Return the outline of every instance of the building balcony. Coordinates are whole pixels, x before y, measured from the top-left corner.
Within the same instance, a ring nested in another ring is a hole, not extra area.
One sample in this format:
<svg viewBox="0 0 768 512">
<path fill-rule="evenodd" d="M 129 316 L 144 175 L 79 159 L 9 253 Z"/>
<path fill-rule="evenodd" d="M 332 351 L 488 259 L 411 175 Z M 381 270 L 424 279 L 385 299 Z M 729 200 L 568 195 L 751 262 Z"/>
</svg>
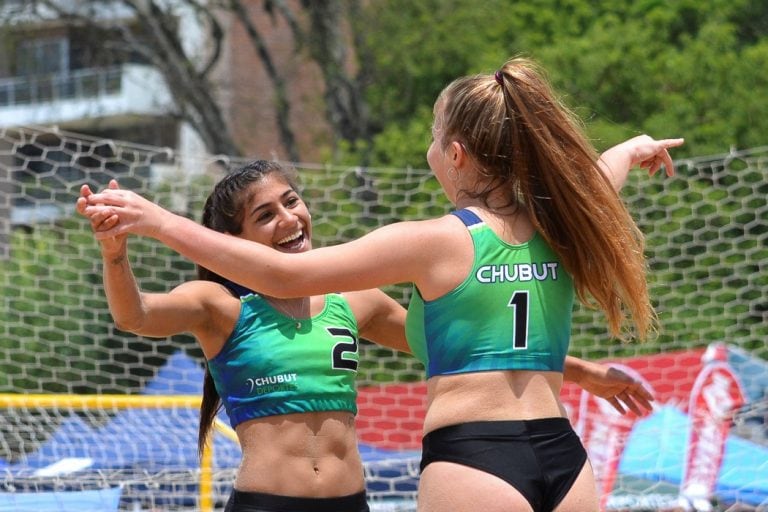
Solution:
<svg viewBox="0 0 768 512">
<path fill-rule="evenodd" d="M 81 127 L 97 122 L 118 126 L 137 118 L 162 116 L 173 109 L 173 101 L 163 78 L 154 67 L 138 64 L 125 64 L 118 67 L 76 70 L 65 74 L 31 77 L 0 79 L 0 127 L 8 127 L 30 125 L 56 125 Z"/>
</svg>

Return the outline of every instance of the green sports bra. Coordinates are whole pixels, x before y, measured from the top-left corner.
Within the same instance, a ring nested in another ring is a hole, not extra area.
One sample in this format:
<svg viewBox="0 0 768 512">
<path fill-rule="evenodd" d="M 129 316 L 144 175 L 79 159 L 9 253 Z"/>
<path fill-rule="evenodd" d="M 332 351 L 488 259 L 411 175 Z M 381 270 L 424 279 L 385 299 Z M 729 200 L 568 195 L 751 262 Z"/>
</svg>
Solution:
<svg viewBox="0 0 768 512">
<path fill-rule="evenodd" d="M 359 359 L 357 323 L 346 300 L 339 294 L 325 295 L 325 307 L 321 313 L 299 323 L 275 310 L 264 298 L 256 294 L 241 296 L 241 312 L 235 328 L 219 353 L 208 361 L 208 367 L 233 428 L 240 423 L 252 419 L 282 414 L 342 410 L 357 414 L 355 381 Z"/>
<path fill-rule="evenodd" d="M 410 301 L 406 325 L 407 340 L 413 353 L 425 366 L 428 376 L 495 370 L 525 370 L 562 371 L 569 344 L 574 293 L 572 278 L 565 270 L 556 254 L 537 232 L 527 243 L 515 245 L 504 242 L 472 211 L 464 209 L 452 213 L 462 220 L 470 232 L 474 247 L 473 267 L 466 279 L 452 291 L 432 301 L 424 301 L 416 287 Z"/>
</svg>

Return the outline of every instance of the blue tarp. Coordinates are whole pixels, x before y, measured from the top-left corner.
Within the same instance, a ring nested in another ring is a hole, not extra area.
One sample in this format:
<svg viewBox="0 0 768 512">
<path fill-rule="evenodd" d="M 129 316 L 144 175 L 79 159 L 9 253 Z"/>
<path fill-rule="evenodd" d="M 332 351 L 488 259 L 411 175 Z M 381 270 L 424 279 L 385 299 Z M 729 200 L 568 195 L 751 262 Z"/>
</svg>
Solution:
<svg viewBox="0 0 768 512">
<path fill-rule="evenodd" d="M 25 493 L 0 493 L 0 512 L 104 512 L 117 511 L 120 502 L 121 490 L 118 486 L 113 488 L 83 491 L 65 491 Z"/>
<path fill-rule="evenodd" d="M 76 416 L 67 418 L 47 441 L 36 451 L 26 455 L 21 463 L 7 465 L 4 470 L 27 476 L 32 472 L 66 458 L 90 459 L 91 463 L 85 470 L 138 468 L 150 471 L 169 470 L 182 470 L 199 467 L 196 441 L 197 437 L 198 411 L 189 409 L 167 410 L 156 409 L 150 410 L 137 409 L 122 411 L 103 427 L 92 427 Z M 241 450 L 237 444 L 221 436 L 214 436 L 214 463 L 216 467 L 229 468 L 238 466 Z M 146 429 L 147 425 L 153 425 L 153 430 Z"/>
<path fill-rule="evenodd" d="M 198 410 L 183 408 L 175 410 L 149 409 L 124 410 L 118 413 L 104 426 L 92 427 L 76 416 L 69 417 L 37 451 L 27 455 L 24 464 L 8 464 L 0 459 L 0 470 L 23 476 L 67 458 L 89 458 L 93 461 L 89 469 L 186 469 L 198 467 L 199 462 L 196 451 Z M 620 474 L 679 485 L 683 472 L 688 431 L 688 416 L 671 406 L 660 406 L 653 414 L 638 421 L 630 435 L 619 468 Z M 760 504 L 768 502 L 768 448 L 731 435 L 726 443 L 726 451 L 716 490 L 717 495 L 727 502 Z M 176 353 L 145 388 L 145 394 L 200 394 L 202 390 L 203 369 L 187 355 Z M 374 475 L 394 477 L 408 491 L 414 490 L 418 480 L 418 451 L 398 452 L 361 444 L 360 449 L 363 461 L 372 469 Z M 214 436 L 215 466 L 234 468 L 239 464 L 240 450 L 236 443 L 221 436 Z M 759 375 L 764 362 L 742 359 L 734 362 L 755 378 L 750 380 L 751 397 L 759 396 L 765 389 Z M 369 485 L 369 491 L 376 491 L 379 484 L 386 485 L 383 480 L 374 477 Z M 150 432 L 144 427 L 149 424 L 158 426 Z M 157 449 L 166 451 L 158 456 Z"/>
<path fill-rule="evenodd" d="M 679 485 L 683 477 L 689 428 L 689 416 L 671 406 L 662 406 L 651 415 L 638 421 L 628 439 L 619 467 L 619 473 L 654 481 L 662 481 Z M 768 502 L 768 448 L 735 436 L 730 435 L 726 441 L 725 454 L 716 487 L 716 495 L 725 502 L 737 502 L 758 505 Z"/>
<path fill-rule="evenodd" d="M 747 403 L 764 402 L 768 397 L 768 361 L 755 357 L 748 352 L 738 347 L 727 345 L 727 364 L 732 368 L 740 383 L 744 392 Z"/>
<path fill-rule="evenodd" d="M 161 367 L 153 379 L 147 383 L 141 394 L 149 395 L 202 395 L 204 371 L 200 364 L 179 350 L 170 356 L 166 364 Z"/>
<path fill-rule="evenodd" d="M 70 458 L 91 460 L 91 464 L 83 470 L 141 468 L 149 471 L 170 470 L 183 470 L 199 467 L 196 441 L 199 421 L 199 410 L 190 408 L 168 409 L 151 408 L 147 409 L 129 409 L 120 411 L 108 422 L 102 426 L 91 426 L 78 416 L 73 415 L 66 418 L 49 439 L 34 452 L 27 454 L 21 463 L 8 464 L 0 458 L 0 467 L 14 474 L 27 476 L 60 460 Z M 189 357 L 181 353 L 175 353 L 146 387 L 145 394 L 157 395 L 178 394 L 202 394 L 203 369 Z M 214 437 L 214 463 L 216 467 L 227 468 L 237 467 L 241 453 L 238 444 L 220 435 Z"/>
</svg>

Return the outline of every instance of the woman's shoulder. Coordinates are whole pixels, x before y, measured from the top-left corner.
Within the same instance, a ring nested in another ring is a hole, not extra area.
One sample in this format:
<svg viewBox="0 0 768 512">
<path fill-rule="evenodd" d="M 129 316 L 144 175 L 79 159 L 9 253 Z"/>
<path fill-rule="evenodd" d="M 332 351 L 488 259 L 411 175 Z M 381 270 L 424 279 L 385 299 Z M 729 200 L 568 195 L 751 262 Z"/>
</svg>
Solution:
<svg viewBox="0 0 768 512">
<path fill-rule="evenodd" d="M 422 243 L 420 245 L 440 244 L 442 242 L 450 242 L 456 240 L 457 236 L 463 238 L 462 234 L 466 232 L 466 227 L 462 220 L 455 215 L 449 213 L 441 216 L 429 219 L 401 222 L 401 229 L 409 230 L 415 232 Z"/>
<path fill-rule="evenodd" d="M 230 290 L 220 283 L 203 280 L 190 280 L 176 287 L 171 293 L 179 295 L 184 295 L 187 299 L 198 303 L 213 314 L 225 311 L 230 314 L 240 309 L 240 298 L 234 296 Z"/>
<path fill-rule="evenodd" d="M 461 221 L 454 215 L 449 213 L 437 217 L 417 220 L 408 220 L 391 223 L 377 229 L 376 231 L 389 230 L 409 232 L 417 232 L 421 235 L 426 235 L 433 234 L 438 235 L 442 234 L 443 230 L 449 230 L 457 226 L 461 226 Z"/>
<path fill-rule="evenodd" d="M 364 318 L 367 318 L 376 312 L 382 305 L 387 303 L 391 299 L 388 295 L 378 288 L 353 291 L 345 291 L 336 295 L 347 303 L 355 316 L 359 321 Z"/>
<path fill-rule="evenodd" d="M 205 296 L 212 295 L 216 297 L 225 295 L 233 299 L 238 299 L 222 284 L 217 282 L 204 280 L 190 280 L 192 281 L 187 281 L 175 287 L 172 293 L 185 293 Z"/>
</svg>

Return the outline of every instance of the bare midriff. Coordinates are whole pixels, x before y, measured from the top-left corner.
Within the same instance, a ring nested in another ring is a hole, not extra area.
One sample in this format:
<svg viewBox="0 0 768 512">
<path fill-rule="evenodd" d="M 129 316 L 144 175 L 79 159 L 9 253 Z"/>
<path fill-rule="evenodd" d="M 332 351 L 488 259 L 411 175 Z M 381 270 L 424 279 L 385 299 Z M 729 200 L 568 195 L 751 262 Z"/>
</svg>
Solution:
<svg viewBox="0 0 768 512">
<path fill-rule="evenodd" d="M 364 488 L 363 470 L 357 446 L 354 415 L 348 412 L 334 411 L 282 415 L 247 421 L 237 426 L 236 431 L 241 443 L 243 455 L 234 486 L 239 491 L 266 493 L 297 497 L 333 497 L 344 496 L 361 492 Z"/>
</svg>

